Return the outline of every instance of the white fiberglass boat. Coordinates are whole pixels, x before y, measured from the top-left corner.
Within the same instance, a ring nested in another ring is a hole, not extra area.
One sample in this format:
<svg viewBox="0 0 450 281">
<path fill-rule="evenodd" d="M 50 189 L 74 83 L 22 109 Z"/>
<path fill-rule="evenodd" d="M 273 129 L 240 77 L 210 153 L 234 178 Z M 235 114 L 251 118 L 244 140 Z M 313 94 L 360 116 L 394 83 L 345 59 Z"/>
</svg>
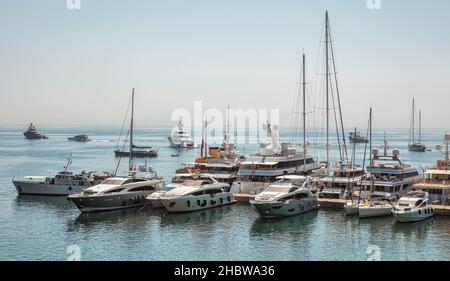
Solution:
<svg viewBox="0 0 450 281">
<path fill-rule="evenodd" d="M 369 201 L 365 203 L 361 203 L 358 207 L 358 212 L 359 218 L 365 218 L 376 217 L 387 216 L 391 215 L 392 204 L 386 201 L 382 200 L 379 200 L 375 201 Z"/>
<path fill-rule="evenodd" d="M 257 195 L 250 203 L 253 209 L 259 214 L 261 218 L 269 218 L 286 217 L 296 215 L 310 211 L 318 207 L 318 200 L 307 187 L 309 182 L 305 180 L 301 186 L 288 182 L 280 182 L 271 184 L 262 192 Z"/>
<path fill-rule="evenodd" d="M 419 191 L 412 191 L 401 197 L 396 206 L 392 209 L 392 213 L 398 222 L 414 222 L 427 219 L 433 216 L 434 212 L 433 208 L 428 205 L 430 198 L 428 193 Z"/>
<path fill-rule="evenodd" d="M 224 191 L 228 189 L 229 185 L 224 183 L 220 183 L 211 178 L 212 179 L 187 180 L 182 183 L 172 183 L 176 187 L 160 196 L 161 202 L 167 211 L 172 212 L 188 212 L 201 210 L 231 204 L 236 202 L 232 193 Z"/>
</svg>

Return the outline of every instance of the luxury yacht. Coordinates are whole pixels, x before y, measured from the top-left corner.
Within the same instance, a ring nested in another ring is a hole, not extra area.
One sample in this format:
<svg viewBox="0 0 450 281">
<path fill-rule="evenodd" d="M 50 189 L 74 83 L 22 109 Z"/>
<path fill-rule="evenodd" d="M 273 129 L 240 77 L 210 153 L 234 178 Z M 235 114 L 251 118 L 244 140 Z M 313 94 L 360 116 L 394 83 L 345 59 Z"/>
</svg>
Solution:
<svg viewBox="0 0 450 281">
<path fill-rule="evenodd" d="M 57 173 L 54 177 L 38 176 L 28 176 L 18 179 L 13 179 L 12 181 L 19 195 L 42 195 L 65 196 L 74 193 L 79 193 L 84 189 L 98 184 L 103 180 L 109 177 L 109 173 L 86 172 L 84 171 L 79 174 L 75 174 L 68 170 L 71 163 L 70 157 L 63 171 Z"/>
<path fill-rule="evenodd" d="M 296 148 L 291 146 L 287 143 L 283 143 L 279 144 L 278 131 L 276 127 L 272 128 L 269 122 L 265 128 L 272 141 L 271 145 L 267 143 L 260 143 L 260 153 L 251 156 L 243 162 L 241 162 L 238 174 L 238 180 L 232 184 L 231 191 L 234 193 L 241 193 L 255 195 L 259 193 L 267 187 L 270 183 L 276 182 L 276 178 L 283 175 L 302 175 L 320 168 L 320 164 L 314 160 L 313 156 L 298 152 Z"/>
<path fill-rule="evenodd" d="M 262 192 L 257 195 L 250 203 L 253 209 L 259 214 L 261 218 L 272 218 L 292 216 L 307 212 L 318 207 L 318 200 L 308 188 L 308 182 L 305 177 L 302 185 L 297 185 L 290 182 L 279 182 L 271 184 Z"/>
<path fill-rule="evenodd" d="M 167 192 L 160 197 L 162 204 L 167 211 L 172 212 L 188 212 L 201 210 L 231 204 L 236 202 L 234 199 L 233 194 L 225 191 L 229 188 L 229 185 L 224 183 L 220 183 L 211 178 L 212 179 L 187 180 L 182 183 L 177 183 L 173 184 L 175 188 Z"/>
<path fill-rule="evenodd" d="M 445 159 L 441 160 L 437 160 L 437 162 L 435 166 L 426 170 L 425 173 L 425 179 L 421 182 L 417 183 L 413 186 L 413 190 L 421 190 L 427 192 L 430 196 L 430 198 L 433 203 L 446 205 L 449 204 L 450 188 L 450 168 L 449 151 L 448 147 L 450 139 L 450 135 L 446 133 L 444 137 L 444 143 L 446 144 Z"/>
<path fill-rule="evenodd" d="M 83 142 L 88 142 L 90 140 L 88 136 L 83 134 L 81 135 L 77 135 L 72 137 L 68 137 L 68 140 L 72 141 Z"/>
<path fill-rule="evenodd" d="M 133 171 L 127 176 L 120 177 L 120 176 L 108 178 L 97 185 L 86 189 L 79 193 L 69 195 L 68 199 L 72 201 L 82 213 L 89 212 L 109 211 L 144 206 L 149 202 L 146 199 L 150 194 L 161 189 L 164 184 L 163 180 L 152 173 L 148 174 L 144 177 L 137 176 Z"/>
<path fill-rule="evenodd" d="M 169 191 L 180 186 L 177 184 L 170 183 L 166 185 L 161 189 L 152 193 L 153 194 L 148 195 L 146 199 L 151 206 L 151 207 L 156 208 L 164 208 L 164 207 L 161 201 L 161 197 L 167 193 Z"/>
<path fill-rule="evenodd" d="M 398 222 L 414 222 L 427 219 L 433 216 L 434 212 L 433 208 L 428 205 L 430 199 L 427 192 L 417 191 L 410 191 L 405 195 L 400 198 L 398 202 L 391 211 L 394 216 Z"/>
<path fill-rule="evenodd" d="M 194 142 L 188 131 L 185 130 L 181 119 L 177 124 L 176 128 L 173 129 L 172 132 L 171 136 L 168 137 L 171 147 L 178 148 L 196 148 L 197 146 Z"/>
<path fill-rule="evenodd" d="M 27 131 L 23 133 L 26 139 L 48 139 L 48 137 L 42 134 L 36 130 L 36 129 L 32 122 L 29 126 Z"/>
</svg>

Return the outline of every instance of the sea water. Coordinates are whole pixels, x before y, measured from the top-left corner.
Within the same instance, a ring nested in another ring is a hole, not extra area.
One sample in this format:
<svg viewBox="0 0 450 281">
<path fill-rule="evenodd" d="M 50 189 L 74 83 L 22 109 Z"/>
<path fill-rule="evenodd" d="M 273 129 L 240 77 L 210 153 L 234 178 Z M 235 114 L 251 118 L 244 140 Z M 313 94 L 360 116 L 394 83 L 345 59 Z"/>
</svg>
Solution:
<svg viewBox="0 0 450 281">
<path fill-rule="evenodd" d="M 70 259 L 93 260 L 374 260 L 450 260 L 450 217 L 436 217 L 426 221 L 410 224 L 398 224 L 390 217 L 368 219 L 346 218 L 342 211 L 322 210 L 284 219 L 261 221 L 248 204 L 237 204 L 193 213 L 179 214 L 169 214 L 162 210 L 154 210 L 150 208 L 82 215 L 74 205 L 64 197 L 18 196 L 11 181 L 13 177 L 21 177 L 29 175 L 51 175 L 62 170 L 67 158 L 72 154 L 72 170 L 77 173 L 82 170 L 113 171 L 116 167 L 118 159 L 113 156 L 120 128 L 114 127 L 57 126 L 40 128 L 51 139 L 32 141 L 24 139 L 22 133 L 25 128 L 13 126 L 1 126 L 0 131 L 0 260 L 65 260 Z M 172 128 L 137 128 L 135 138 L 138 145 L 149 145 L 158 150 L 159 156 L 147 161 L 168 183 L 177 168 L 199 156 L 199 149 L 181 150 L 170 148 L 167 138 Z M 443 157 L 442 152 L 436 151 L 434 146 L 441 144 L 445 130 L 424 130 L 422 141 L 432 150 L 425 153 L 407 152 L 408 129 L 388 129 L 389 152 L 398 147 L 402 161 L 425 168 L 434 164 L 436 160 Z M 309 139 L 309 151 L 320 160 L 325 160 L 324 135 L 319 133 Z M 236 144 L 239 151 L 248 155 L 258 150 L 257 143 Z M 83 133 L 88 134 L 92 140 L 87 143 L 69 142 L 66 137 Z M 373 146 L 383 153 L 383 130 L 375 130 Z M 336 139 L 333 134 L 330 161 L 334 161 L 339 154 Z M 355 151 L 357 161 L 362 164 L 365 144 L 358 144 Z M 295 142 L 292 131 L 286 129 L 281 135 L 282 140 Z M 129 159 L 123 158 L 119 171 L 123 172 L 127 167 Z M 353 145 L 349 144 L 348 154 L 351 158 Z M 142 159 L 135 164 L 144 164 Z"/>
</svg>

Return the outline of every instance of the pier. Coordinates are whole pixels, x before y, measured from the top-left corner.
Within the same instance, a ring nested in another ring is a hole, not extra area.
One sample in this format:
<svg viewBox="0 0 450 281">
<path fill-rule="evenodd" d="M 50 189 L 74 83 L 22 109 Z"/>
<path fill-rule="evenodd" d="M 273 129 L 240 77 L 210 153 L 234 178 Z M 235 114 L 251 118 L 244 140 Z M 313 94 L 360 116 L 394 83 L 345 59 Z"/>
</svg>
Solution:
<svg viewBox="0 0 450 281">
<path fill-rule="evenodd" d="M 346 202 L 346 200 L 342 199 L 322 198 L 318 198 L 319 204 L 319 208 L 322 209 L 333 209 L 338 210 L 343 209 Z M 431 205 L 434 210 L 434 214 L 438 216 L 450 216 L 450 206 L 448 205 Z M 247 203 L 255 197 L 255 195 L 246 194 L 240 193 L 235 193 L 234 196 L 235 200 L 239 203 Z"/>
</svg>

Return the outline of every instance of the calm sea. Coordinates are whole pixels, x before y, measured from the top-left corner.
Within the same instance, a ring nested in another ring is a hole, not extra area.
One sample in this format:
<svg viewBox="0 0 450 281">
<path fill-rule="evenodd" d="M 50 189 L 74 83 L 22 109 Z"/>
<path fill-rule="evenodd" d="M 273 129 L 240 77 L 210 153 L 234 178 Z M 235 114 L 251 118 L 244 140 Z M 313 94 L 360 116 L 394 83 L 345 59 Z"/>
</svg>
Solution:
<svg viewBox="0 0 450 281">
<path fill-rule="evenodd" d="M 72 170 L 76 172 L 83 170 L 114 171 L 117 161 L 113 152 L 121 128 L 44 127 L 40 128 L 51 139 L 43 141 L 26 141 L 21 134 L 24 128 L 2 126 L 0 133 L 0 260 L 66 260 L 73 254 L 70 249 L 78 248 L 82 260 L 365 260 L 378 256 L 383 260 L 450 260 L 450 217 L 438 217 L 416 224 L 395 224 L 392 217 L 360 220 L 356 218 L 346 218 L 341 211 L 319 211 L 285 219 L 272 221 L 261 221 L 248 205 L 240 204 L 193 213 L 176 215 L 150 209 L 121 211 L 106 213 L 83 215 L 65 198 L 30 196 L 18 197 L 11 182 L 12 178 L 30 175 L 50 175 L 62 169 L 70 152 L 73 159 Z M 168 147 L 167 137 L 170 133 L 170 128 L 137 128 L 137 144 L 151 145 L 159 151 L 159 157 L 147 161 L 168 183 L 179 163 L 192 161 L 199 154 L 198 150 L 179 151 Z M 435 146 L 441 143 L 445 130 L 424 130 L 423 141 L 432 151 L 424 153 L 407 153 L 408 130 L 400 129 L 396 130 L 390 129 L 387 133 L 390 148 L 400 148 L 402 161 L 424 167 L 432 165 L 443 154 L 435 150 Z M 311 139 L 311 153 L 323 160 L 324 150 L 322 134 L 318 133 Z M 82 133 L 88 134 L 93 141 L 87 143 L 68 142 L 67 137 Z M 238 144 L 238 149 L 246 155 L 257 150 L 257 144 Z M 374 146 L 382 150 L 383 129 L 374 132 Z M 365 145 L 357 145 L 356 158 L 362 160 Z M 292 140 L 292 132 L 284 131 L 281 137 L 285 140 Z M 333 146 L 332 158 L 337 156 L 337 147 Z M 127 159 L 119 170 L 125 171 Z"/>
</svg>

